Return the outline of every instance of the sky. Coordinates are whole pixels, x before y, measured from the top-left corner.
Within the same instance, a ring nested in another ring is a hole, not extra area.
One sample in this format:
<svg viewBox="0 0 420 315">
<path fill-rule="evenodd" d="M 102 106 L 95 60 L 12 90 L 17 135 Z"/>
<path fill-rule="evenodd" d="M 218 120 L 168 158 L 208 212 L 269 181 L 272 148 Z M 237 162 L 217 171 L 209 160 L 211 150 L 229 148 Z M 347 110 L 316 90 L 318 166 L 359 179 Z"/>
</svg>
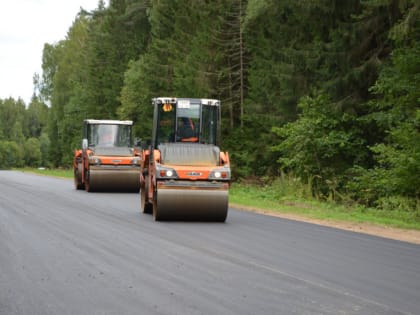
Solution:
<svg viewBox="0 0 420 315">
<path fill-rule="evenodd" d="M 35 73 L 42 75 L 42 52 L 45 43 L 53 44 L 66 38 L 67 33 L 81 8 L 91 11 L 97 8 L 99 0 L 0 0 L 0 99 L 14 98 L 16 101 L 19 97 L 28 105 L 33 94 L 33 77 Z M 105 0 L 106 4 L 110 2 Z"/>
</svg>

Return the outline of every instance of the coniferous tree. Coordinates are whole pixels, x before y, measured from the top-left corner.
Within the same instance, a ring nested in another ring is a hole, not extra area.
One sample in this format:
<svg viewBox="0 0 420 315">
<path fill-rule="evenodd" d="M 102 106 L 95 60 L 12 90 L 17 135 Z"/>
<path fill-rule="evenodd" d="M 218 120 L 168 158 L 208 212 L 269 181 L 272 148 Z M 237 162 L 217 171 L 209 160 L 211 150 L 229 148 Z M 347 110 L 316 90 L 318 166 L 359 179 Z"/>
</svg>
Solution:
<svg viewBox="0 0 420 315">
<path fill-rule="evenodd" d="M 382 131 L 383 138 L 370 148 L 375 155 L 375 163 L 373 167 L 356 169 L 357 179 L 348 185 L 354 193 L 356 199 L 382 207 L 390 206 L 397 208 L 416 208 L 420 195 L 418 174 L 420 170 L 420 145 L 418 140 L 420 136 L 419 128 L 420 124 L 420 108 L 419 104 L 420 94 L 419 90 L 420 82 L 419 74 L 420 70 L 420 46 L 419 42 L 420 34 L 420 6 L 408 1 L 407 6 L 403 7 L 403 18 L 390 29 L 390 37 L 395 45 L 390 62 L 384 63 L 382 67 L 377 81 L 371 90 L 376 97 L 366 105 L 371 111 L 360 119 Z M 411 198 L 411 202 L 404 199 Z"/>
<path fill-rule="evenodd" d="M 88 57 L 88 70 L 86 86 L 88 107 L 88 115 L 100 119 L 112 119 L 117 117 L 117 109 L 120 105 L 119 98 L 123 84 L 124 72 L 127 70 L 129 61 L 137 59 L 139 54 L 147 43 L 148 37 L 148 25 L 143 6 L 147 1 L 137 1 L 115 0 L 110 2 L 109 8 L 103 9 L 98 9 L 92 13 L 92 20 L 89 31 L 89 44 L 87 49 Z"/>
<path fill-rule="evenodd" d="M 89 21 L 82 12 L 74 22 L 67 35 L 66 39 L 61 41 L 54 45 L 46 45 L 44 49 L 43 62 L 43 83 L 44 89 L 43 95 L 49 101 L 51 105 L 48 122 L 49 137 L 51 142 L 50 153 L 51 162 L 55 165 L 69 165 L 71 162 L 73 151 L 80 143 L 82 120 L 86 117 L 87 105 L 83 98 L 83 89 L 86 83 L 86 57 L 87 29 Z"/>
</svg>

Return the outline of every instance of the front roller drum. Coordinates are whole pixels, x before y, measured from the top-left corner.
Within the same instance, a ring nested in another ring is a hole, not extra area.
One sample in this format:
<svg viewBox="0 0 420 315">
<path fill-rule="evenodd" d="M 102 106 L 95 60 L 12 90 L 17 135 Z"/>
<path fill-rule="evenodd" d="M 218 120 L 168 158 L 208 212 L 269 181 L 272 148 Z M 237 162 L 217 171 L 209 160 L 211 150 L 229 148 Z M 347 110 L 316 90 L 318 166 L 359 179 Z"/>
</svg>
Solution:
<svg viewBox="0 0 420 315">
<path fill-rule="evenodd" d="M 212 221 L 223 222 L 227 219 L 228 205 L 228 190 L 224 190 L 178 189 L 168 189 L 166 188 L 157 190 L 153 207 L 153 213 L 156 221 L 167 220 L 192 221 Z"/>
<path fill-rule="evenodd" d="M 140 188 L 140 183 L 139 170 L 134 169 L 132 170 L 124 170 L 120 169 L 110 170 L 106 170 L 90 169 L 87 177 L 88 185 L 86 185 L 89 189 L 88 191 L 92 192 L 96 191 L 129 192 L 139 192 Z"/>
</svg>

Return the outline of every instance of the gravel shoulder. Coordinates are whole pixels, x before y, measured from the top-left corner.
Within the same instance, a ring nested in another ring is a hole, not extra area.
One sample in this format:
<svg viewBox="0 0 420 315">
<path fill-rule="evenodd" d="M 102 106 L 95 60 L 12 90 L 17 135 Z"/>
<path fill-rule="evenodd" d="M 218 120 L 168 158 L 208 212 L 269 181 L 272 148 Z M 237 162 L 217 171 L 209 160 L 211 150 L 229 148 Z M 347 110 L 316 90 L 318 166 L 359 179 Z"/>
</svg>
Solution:
<svg viewBox="0 0 420 315">
<path fill-rule="evenodd" d="M 273 212 L 235 204 L 230 204 L 230 207 L 240 210 L 249 211 L 261 214 L 273 216 L 297 221 L 301 221 L 345 230 L 372 235 L 395 240 L 417 244 L 420 244 L 420 231 L 416 230 L 410 230 L 376 225 L 369 223 L 346 222 L 329 220 L 324 220 L 308 218 L 307 217 L 295 214 Z"/>
</svg>

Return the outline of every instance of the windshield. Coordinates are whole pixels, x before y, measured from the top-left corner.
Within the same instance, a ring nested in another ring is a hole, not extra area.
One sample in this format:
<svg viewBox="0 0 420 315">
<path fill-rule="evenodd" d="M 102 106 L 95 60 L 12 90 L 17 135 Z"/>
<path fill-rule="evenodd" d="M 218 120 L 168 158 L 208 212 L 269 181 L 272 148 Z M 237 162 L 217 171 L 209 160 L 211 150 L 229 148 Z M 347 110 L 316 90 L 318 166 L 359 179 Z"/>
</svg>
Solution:
<svg viewBox="0 0 420 315">
<path fill-rule="evenodd" d="M 198 142 L 199 138 L 200 126 L 200 104 L 192 104 L 185 102 L 183 103 L 179 100 L 177 111 L 177 123 L 176 142 Z"/>
<path fill-rule="evenodd" d="M 92 124 L 88 126 L 88 141 L 90 146 L 106 146 L 123 147 L 127 147 L 131 146 L 131 125 L 109 124 Z"/>
</svg>

